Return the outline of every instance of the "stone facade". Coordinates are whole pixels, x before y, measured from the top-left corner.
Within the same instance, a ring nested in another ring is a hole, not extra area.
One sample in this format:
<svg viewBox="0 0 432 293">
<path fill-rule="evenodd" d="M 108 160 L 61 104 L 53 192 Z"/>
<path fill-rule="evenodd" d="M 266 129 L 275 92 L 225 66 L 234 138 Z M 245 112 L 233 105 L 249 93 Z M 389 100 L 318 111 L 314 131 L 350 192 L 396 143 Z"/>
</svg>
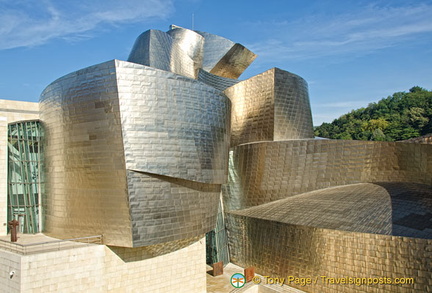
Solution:
<svg viewBox="0 0 432 293">
<path fill-rule="evenodd" d="M 123 248 L 100 245 L 89 245 L 77 248 L 27 255 L 21 255 L 14 253 L 0 250 L 0 274 L 5 277 L 0 278 L 0 291 L 5 293 L 24 292 L 44 293 L 50 292 L 179 292 L 189 293 L 194 292 L 206 292 L 205 239 L 201 239 L 186 247 L 158 257 L 149 258 L 144 248 Z M 13 278 L 9 278 L 10 272 L 14 272 Z"/>
</svg>

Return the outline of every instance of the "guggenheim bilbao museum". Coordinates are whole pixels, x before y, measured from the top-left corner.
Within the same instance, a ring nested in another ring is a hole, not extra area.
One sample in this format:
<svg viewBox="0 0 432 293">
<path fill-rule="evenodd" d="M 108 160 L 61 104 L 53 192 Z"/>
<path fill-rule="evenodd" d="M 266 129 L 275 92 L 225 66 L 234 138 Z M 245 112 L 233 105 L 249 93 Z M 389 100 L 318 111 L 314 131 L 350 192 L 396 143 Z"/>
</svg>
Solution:
<svg viewBox="0 0 432 293">
<path fill-rule="evenodd" d="M 1 239 L 0 244 L 0 291 L 5 292 L 206 292 L 206 263 L 230 262 L 244 268 L 253 266 L 258 274 L 265 276 L 312 278 L 312 283 L 292 282 L 286 285 L 308 292 L 432 292 L 432 145 L 426 140 L 384 142 L 314 139 L 311 111 L 306 80 L 292 73 L 274 68 L 245 80 L 237 79 L 257 56 L 242 45 L 213 34 L 172 26 L 169 31 L 148 30 L 137 38 L 127 61 L 112 60 L 73 72 L 54 81 L 42 92 L 39 103 L 0 100 L 1 163 L 0 194 Z M 11 243 L 8 235 L 13 220 L 17 221 L 18 241 Z M 28 244 L 23 243 L 26 234 L 36 234 L 46 240 Z M 412 278 L 413 283 L 393 284 L 396 278 Z M 357 283 L 363 279 L 373 279 L 372 283 Z M 96 243 L 84 243 L 86 239 L 97 239 Z M 335 279 L 346 281 L 335 285 Z"/>
</svg>

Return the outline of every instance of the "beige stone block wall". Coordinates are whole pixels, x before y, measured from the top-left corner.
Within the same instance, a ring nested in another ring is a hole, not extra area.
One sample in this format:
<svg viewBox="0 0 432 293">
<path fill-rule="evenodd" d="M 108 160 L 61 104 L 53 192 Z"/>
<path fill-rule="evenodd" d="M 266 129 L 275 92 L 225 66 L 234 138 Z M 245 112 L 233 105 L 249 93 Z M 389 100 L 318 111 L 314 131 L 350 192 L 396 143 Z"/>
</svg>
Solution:
<svg viewBox="0 0 432 293">
<path fill-rule="evenodd" d="M 131 248 L 124 249 L 115 253 L 108 247 L 106 249 L 107 253 L 105 261 L 106 273 L 105 272 L 106 284 L 106 292 L 174 292 L 179 293 L 202 292 L 206 292 L 206 275 L 205 252 L 205 238 L 204 238 L 185 248 L 162 256 L 140 261 L 141 257 L 141 248 L 129 249 Z"/>
<path fill-rule="evenodd" d="M 104 265 L 105 253 L 104 246 L 98 245 L 78 248 L 26 256 L 22 257 L 21 268 L 21 288 L 19 292 L 32 292 L 36 293 L 55 292 L 104 292 Z"/>
<path fill-rule="evenodd" d="M 8 123 L 24 120 L 39 119 L 39 104 L 37 103 L 6 100 L 0 100 L 0 235 L 6 235 L 7 231 L 7 159 L 7 129 Z"/>
<path fill-rule="evenodd" d="M 174 292 L 178 293 L 201 292 L 206 292 L 205 238 L 198 241 L 185 248 L 158 257 L 147 259 L 141 248 L 112 248 L 102 245 L 93 245 L 70 249 L 23 256 L 9 252 L 0 251 L 0 291 L 9 293 L 18 292 L 117 292 Z M 13 269 L 16 273 L 13 278 L 9 279 L 9 274 Z"/>
<path fill-rule="evenodd" d="M 19 276 L 21 275 L 21 256 L 13 253 L 2 251 L 0 249 L 0 292 L 19 292 L 20 288 L 20 280 Z M 13 278 L 10 278 L 10 272 L 14 272 Z"/>
</svg>

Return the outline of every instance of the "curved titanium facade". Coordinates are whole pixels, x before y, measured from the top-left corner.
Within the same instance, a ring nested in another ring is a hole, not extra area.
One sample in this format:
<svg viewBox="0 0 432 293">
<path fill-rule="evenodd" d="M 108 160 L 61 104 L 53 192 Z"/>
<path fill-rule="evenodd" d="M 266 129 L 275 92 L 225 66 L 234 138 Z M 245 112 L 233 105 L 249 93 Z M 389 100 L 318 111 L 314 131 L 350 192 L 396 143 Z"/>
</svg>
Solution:
<svg viewBox="0 0 432 293">
<path fill-rule="evenodd" d="M 123 61 L 116 61 L 117 83 L 122 131 L 126 166 L 128 170 L 151 173 L 206 183 L 221 184 L 226 182 L 227 174 L 227 162 L 229 142 L 230 101 L 217 90 L 198 81 L 175 74 Z"/>
<path fill-rule="evenodd" d="M 202 69 L 215 75 L 225 78 L 237 79 L 252 62 L 257 56 L 242 45 L 219 36 L 207 33 L 190 30 L 176 26 L 171 26 L 171 29 L 167 33 L 157 30 L 149 30 L 140 35 L 137 39 L 129 56 L 128 61 L 168 71 L 193 78 L 198 78 L 198 70 Z"/>
<path fill-rule="evenodd" d="M 249 65 L 253 62 L 256 57 L 256 55 L 242 45 L 231 41 L 223 37 L 205 32 L 197 31 L 200 34 L 205 38 L 204 49 L 203 70 L 222 77 L 235 79 L 239 77 Z"/>
<path fill-rule="evenodd" d="M 235 43 L 223 37 L 205 32 L 199 31 L 195 31 L 199 34 L 203 36 L 205 40 L 204 45 L 204 50 L 205 54 L 203 60 L 203 65 L 202 69 L 208 72 L 210 72 L 216 65 L 234 45 Z"/>
<path fill-rule="evenodd" d="M 395 142 L 376 142 L 337 140 L 289 140 L 291 141 L 263 142 L 241 145 L 233 148 L 230 158 L 229 182 L 224 188 L 224 194 L 227 210 L 235 210 L 255 206 L 301 193 L 329 187 L 364 182 L 410 182 L 428 184 L 432 184 L 431 174 L 432 170 L 432 149 L 430 145 Z"/>
<path fill-rule="evenodd" d="M 244 143 L 260 141 L 267 141 L 306 138 L 313 138 L 313 126 L 307 84 L 301 77 L 277 68 L 272 69 L 229 87 L 223 92 L 232 100 L 232 128 L 231 147 Z"/>
<path fill-rule="evenodd" d="M 429 248 L 432 244 L 432 240 L 406 237 L 344 231 L 296 225 L 232 214 L 229 218 L 230 233 L 229 238 L 231 261 L 243 267 L 253 266 L 258 274 L 283 278 L 290 276 L 301 278 L 311 278 L 311 283 L 303 286 L 298 283 L 286 282 L 287 285 L 309 292 L 323 292 L 327 293 L 340 292 L 416 292 L 420 293 L 427 292 L 432 285 L 431 252 Z M 386 283 L 376 284 L 367 284 L 367 280 L 374 280 L 374 278 L 395 281 L 395 278 L 412 278 L 414 282 L 399 285 Z M 346 280 L 346 283 L 335 284 L 335 279 Z M 365 278 L 366 283 L 361 283 L 361 278 Z M 349 278 L 355 282 L 349 285 Z"/>
<path fill-rule="evenodd" d="M 174 43 L 172 37 L 166 33 L 158 30 L 149 30 L 140 35 L 137 39 L 129 56 L 128 61 L 131 62 L 152 67 L 166 71 L 169 71 L 192 78 L 196 78 L 196 73 L 194 61 L 190 56 L 178 46 L 178 42 Z"/>
<path fill-rule="evenodd" d="M 199 69 L 202 68 L 203 59 L 204 51 L 203 53 L 204 47 L 204 38 L 197 33 L 191 30 L 175 26 L 171 26 L 171 29 L 167 33 L 173 40 L 173 45 L 181 48 L 194 62 L 195 75 Z"/>
<path fill-rule="evenodd" d="M 432 190 L 429 185 L 413 183 L 385 182 L 378 183 L 359 183 L 321 189 L 289 197 L 266 204 L 231 212 L 232 214 L 296 225 L 365 233 L 381 234 L 432 239 L 432 225 L 429 218 L 432 213 Z"/>
<path fill-rule="evenodd" d="M 413 278 L 415 284 L 395 285 L 388 284 L 338 285 L 337 292 L 360 292 L 376 290 L 380 292 L 425 292 L 432 284 L 432 272 L 430 264 L 431 252 L 426 248 L 432 244 L 432 226 L 429 221 L 432 210 L 431 194 L 432 148 L 430 144 L 399 142 L 379 142 L 328 140 L 291 140 L 283 141 L 249 143 L 234 147 L 230 155 L 230 167 L 229 183 L 223 186 L 224 202 L 227 212 L 227 226 L 231 262 L 244 267 L 254 266 L 259 274 L 285 278 L 289 276 L 321 278 L 304 287 L 291 281 L 288 285 L 311 292 L 335 292 L 335 285 L 322 279 L 322 275 L 328 278 L 372 278 L 376 277 L 395 278 Z"/>
<path fill-rule="evenodd" d="M 43 201 L 45 213 L 45 233 L 58 238 L 72 238 L 82 236 L 103 234 L 107 244 L 132 247 L 132 224 L 130 220 L 127 187 L 127 183 L 117 85 L 115 60 L 83 69 L 60 78 L 48 86 L 41 95 L 40 104 L 40 116 L 46 131 L 45 165 L 46 181 L 45 197 Z"/>
<path fill-rule="evenodd" d="M 198 80 L 207 84 L 221 91 L 223 91 L 228 88 L 240 82 L 240 80 L 221 77 L 210 73 L 204 70 L 200 69 L 198 73 Z"/>
<path fill-rule="evenodd" d="M 46 233 L 59 237 L 72 237 L 103 234 L 106 244 L 130 247 L 143 246 L 189 238 L 201 235 L 211 230 L 215 225 L 220 184 L 226 181 L 229 138 L 229 119 L 230 101 L 216 90 L 200 82 L 168 72 L 128 62 L 114 60 L 84 69 L 65 76 L 48 86 L 41 96 L 41 116 L 46 128 L 46 163 L 47 167 L 46 222 Z"/>
</svg>

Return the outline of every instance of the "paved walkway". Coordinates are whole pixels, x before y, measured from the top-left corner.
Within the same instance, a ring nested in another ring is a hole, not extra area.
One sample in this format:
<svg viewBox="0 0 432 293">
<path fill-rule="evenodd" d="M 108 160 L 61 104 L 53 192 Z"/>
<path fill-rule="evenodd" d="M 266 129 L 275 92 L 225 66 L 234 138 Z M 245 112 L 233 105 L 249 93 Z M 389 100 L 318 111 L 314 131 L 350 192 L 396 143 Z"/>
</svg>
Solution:
<svg viewBox="0 0 432 293">
<path fill-rule="evenodd" d="M 212 270 L 211 266 L 207 266 L 207 293 L 255 293 L 264 292 L 268 293 L 272 292 L 295 293 L 303 293 L 305 292 L 285 285 L 282 286 L 278 285 L 265 285 L 262 277 L 261 280 L 261 284 L 257 285 L 252 282 L 248 283 L 243 287 L 236 290 L 230 283 L 231 276 L 236 273 L 244 273 L 244 269 L 234 264 L 230 263 L 224 268 L 224 274 L 216 277 L 214 277 L 209 273 L 213 271 Z"/>
</svg>

